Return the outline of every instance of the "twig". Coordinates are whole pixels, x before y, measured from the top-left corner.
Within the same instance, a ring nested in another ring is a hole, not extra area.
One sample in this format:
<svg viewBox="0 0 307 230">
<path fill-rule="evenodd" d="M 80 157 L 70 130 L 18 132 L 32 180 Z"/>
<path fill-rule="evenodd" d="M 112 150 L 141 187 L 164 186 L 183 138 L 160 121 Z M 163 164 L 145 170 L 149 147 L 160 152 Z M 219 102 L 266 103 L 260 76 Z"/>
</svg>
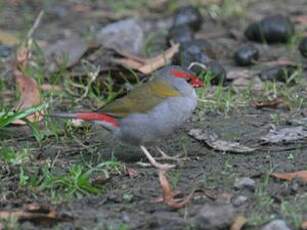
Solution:
<svg viewBox="0 0 307 230">
<path fill-rule="evenodd" d="M 33 24 L 31 28 L 28 32 L 27 37 L 27 39 L 30 39 L 35 31 L 38 27 L 44 14 L 44 10 L 41 10 Z"/>
</svg>

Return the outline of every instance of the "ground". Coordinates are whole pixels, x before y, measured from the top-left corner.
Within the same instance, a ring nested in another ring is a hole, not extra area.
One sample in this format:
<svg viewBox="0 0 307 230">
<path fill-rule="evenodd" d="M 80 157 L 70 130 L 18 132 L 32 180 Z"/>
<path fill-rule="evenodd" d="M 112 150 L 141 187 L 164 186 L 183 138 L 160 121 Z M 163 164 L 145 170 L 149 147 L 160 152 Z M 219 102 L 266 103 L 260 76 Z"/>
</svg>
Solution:
<svg viewBox="0 0 307 230">
<path fill-rule="evenodd" d="M 296 180 L 290 182 L 274 179 L 269 175 L 273 172 L 292 172 L 306 169 L 306 141 L 302 139 L 288 144 L 261 144 L 259 140 L 273 127 L 286 127 L 292 119 L 301 119 L 306 113 L 306 84 L 304 64 L 306 62 L 297 51 L 297 43 L 304 33 L 304 26 L 298 24 L 296 35 L 289 43 L 276 45 L 256 44 L 262 53 L 258 64 L 252 67 L 236 67 L 232 58 L 234 49 L 247 40 L 242 38 L 244 29 L 250 22 L 271 14 L 285 14 L 292 18 L 307 13 L 307 5 L 304 0 L 246 1 L 225 0 L 222 4 L 217 1 L 160 1 L 165 5 L 152 5 L 144 1 L 122 1 L 116 4 L 111 1 L 87 1 L 77 4 L 72 1 L 21 1 L 15 0 L 0 3 L 0 30 L 7 31 L 22 39 L 28 31 L 40 10 L 45 8 L 46 14 L 33 37 L 42 43 L 50 43 L 69 34 L 76 33 L 85 38 L 105 24 L 133 15 L 141 16 L 150 31 L 146 50 L 158 49 L 153 42 L 170 24 L 171 15 L 178 6 L 190 3 L 199 6 L 204 17 L 204 25 L 196 37 L 209 39 L 217 52 L 219 61 L 228 72 L 237 71 L 241 73 L 246 69 L 254 73 L 261 70 L 268 63 L 282 57 L 300 64 L 301 70 L 296 84 L 264 82 L 262 91 L 256 91 L 250 88 L 238 89 L 232 84 L 225 86 L 214 86 L 206 85 L 205 89 L 198 89 L 199 100 L 198 107 L 193 116 L 180 130 L 160 143 L 162 149 L 171 155 L 182 154 L 188 158 L 168 173 L 168 178 L 174 189 L 187 195 L 191 190 L 196 189 L 193 199 L 186 207 L 177 210 L 153 201 L 162 194 L 156 169 L 141 166 L 136 162 L 145 161 L 140 149 L 120 144 L 105 130 L 89 125 L 77 127 L 68 121 L 56 121 L 51 118 L 31 128 L 27 126 L 11 126 L 1 129 L 0 158 L 1 165 L 0 170 L 0 210 L 20 210 L 28 204 L 38 204 L 54 208 L 63 218 L 46 221 L 17 221 L 16 217 L 3 219 L 0 223 L 0 229 L 51 229 L 194 229 L 195 217 L 204 204 L 230 204 L 240 195 L 247 197 L 247 201 L 237 208 L 238 215 L 246 216 L 247 222 L 243 229 L 258 229 L 264 224 L 274 219 L 284 219 L 291 228 L 298 229 L 307 218 L 307 184 Z M 235 141 L 257 149 L 250 153 L 235 153 L 218 151 L 188 135 L 192 127 L 215 132 L 222 140 Z M 79 103 L 78 96 L 64 92 L 44 92 L 44 100 L 50 100 L 53 107 L 60 110 L 92 108 L 100 106 L 99 97 L 91 94 Z M 1 109 L 11 108 L 16 95 L 12 78 L 4 65 L 8 63 L 3 61 L 1 65 L 2 76 L 6 77 L 0 83 Z M 251 103 L 256 100 L 268 100 L 276 97 L 282 98 L 282 107 L 257 109 Z M 235 180 L 242 177 L 248 177 L 256 181 L 256 186 L 254 190 L 234 188 Z M 39 74 L 34 74 L 40 84 L 47 82 L 61 85 L 63 75 L 55 79 L 39 78 Z"/>
</svg>

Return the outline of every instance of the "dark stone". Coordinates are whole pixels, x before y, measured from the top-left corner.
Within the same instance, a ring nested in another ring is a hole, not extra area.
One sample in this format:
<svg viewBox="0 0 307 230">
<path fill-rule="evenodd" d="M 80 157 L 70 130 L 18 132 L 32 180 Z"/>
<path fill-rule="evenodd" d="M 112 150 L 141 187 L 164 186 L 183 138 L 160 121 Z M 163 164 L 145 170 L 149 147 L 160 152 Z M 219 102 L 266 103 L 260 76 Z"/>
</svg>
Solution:
<svg viewBox="0 0 307 230">
<path fill-rule="evenodd" d="M 298 47 L 300 52 L 303 57 L 307 57 L 307 37 L 304 37 L 301 41 L 299 45 L 299 47 Z"/>
<path fill-rule="evenodd" d="M 12 53 L 12 47 L 6 45 L 0 44 L 0 58 L 4 58 L 9 57 Z"/>
<path fill-rule="evenodd" d="M 170 41 L 172 41 L 176 43 L 180 43 L 187 42 L 193 40 L 194 36 L 192 31 L 189 26 L 185 25 L 180 25 L 182 26 L 177 26 L 170 28 L 167 38 L 168 43 L 170 43 Z"/>
<path fill-rule="evenodd" d="M 205 204 L 198 213 L 192 220 L 193 229 L 211 230 L 228 229 L 229 229 L 229 227 L 232 223 L 235 217 L 236 213 L 235 209 L 230 205 L 215 205 Z"/>
<path fill-rule="evenodd" d="M 288 41 L 294 33 L 295 29 L 294 25 L 288 17 L 280 15 L 272 15 L 274 16 L 269 16 L 257 22 L 250 24 L 246 30 L 245 31 L 245 35 L 249 40 L 258 41 L 256 42 L 279 43 L 284 43 Z"/>
<path fill-rule="evenodd" d="M 177 26 L 186 25 L 188 26 L 195 31 L 198 31 L 201 27 L 203 20 L 203 19 L 200 12 L 196 7 L 190 5 L 179 8 L 177 11 L 176 11 L 174 19 L 174 24 L 172 25 Z"/>
<path fill-rule="evenodd" d="M 246 66 L 254 64 L 254 62 L 258 60 L 259 56 L 259 52 L 257 48 L 251 45 L 246 45 L 241 47 L 235 52 L 234 57 L 234 59 L 237 65 L 242 66 Z"/>
<path fill-rule="evenodd" d="M 182 65 L 182 66 L 187 68 L 192 62 L 196 62 L 199 63 L 204 64 L 208 63 L 211 59 L 215 57 L 214 53 L 213 53 L 211 45 L 208 41 L 201 39 L 196 39 L 191 41 L 185 42 L 181 44 L 180 49 L 178 53 L 175 57 L 174 60 L 174 64 Z"/>
<path fill-rule="evenodd" d="M 287 82 L 289 78 L 297 69 L 297 67 L 290 65 L 277 65 L 279 66 L 270 67 L 266 69 L 263 70 L 259 75 L 260 79 L 264 81 L 276 81 Z"/>
</svg>

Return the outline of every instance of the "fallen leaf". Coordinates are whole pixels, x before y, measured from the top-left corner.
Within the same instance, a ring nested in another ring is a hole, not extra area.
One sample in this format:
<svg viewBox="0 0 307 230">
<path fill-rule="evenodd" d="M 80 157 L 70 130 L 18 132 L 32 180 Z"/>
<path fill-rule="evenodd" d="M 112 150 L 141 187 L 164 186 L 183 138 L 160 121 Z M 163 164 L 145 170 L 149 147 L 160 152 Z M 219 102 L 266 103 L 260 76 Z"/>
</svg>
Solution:
<svg viewBox="0 0 307 230">
<path fill-rule="evenodd" d="M 301 225 L 301 229 L 303 230 L 307 230 L 307 221 L 303 221 L 303 223 Z"/>
<path fill-rule="evenodd" d="M 272 143 L 286 143 L 293 142 L 298 140 L 303 139 L 307 137 L 307 130 L 302 126 L 299 126 L 295 127 L 290 127 L 279 129 L 271 129 L 268 134 L 263 137 L 260 138 L 261 141 L 263 141 L 263 144 Z"/>
<path fill-rule="evenodd" d="M 144 74 L 149 74 L 158 69 L 164 66 L 169 63 L 174 55 L 178 52 L 179 48 L 179 44 L 175 44 L 161 54 L 155 57 L 151 58 L 142 58 L 134 56 L 129 54 L 121 53 L 124 58 L 117 58 L 113 59 L 113 62 L 124 66 L 127 68 L 129 68 L 137 70 Z"/>
<path fill-rule="evenodd" d="M 226 152 L 241 153 L 249 153 L 254 151 L 257 149 L 246 146 L 239 144 L 241 143 L 236 142 L 232 142 L 218 139 L 218 136 L 214 133 L 208 133 L 201 129 L 191 129 L 188 134 L 197 140 L 205 142 L 207 145 L 215 150 Z"/>
<path fill-rule="evenodd" d="M 53 85 L 45 83 L 46 84 L 42 84 L 40 88 L 42 88 L 40 89 L 44 91 L 55 92 L 60 92 L 64 89 L 60 86 L 58 85 Z"/>
<path fill-rule="evenodd" d="M 134 177 L 138 176 L 138 171 L 137 170 L 133 168 L 127 167 L 126 172 L 129 177 Z"/>
<path fill-rule="evenodd" d="M 19 42 L 18 38 L 14 35 L 8 32 L 0 30 L 0 43 L 3 44 L 12 46 L 18 44 Z"/>
<path fill-rule="evenodd" d="M 271 176 L 276 178 L 278 179 L 290 181 L 295 178 L 298 178 L 305 182 L 307 182 L 307 170 L 303 170 L 301 171 L 286 173 L 272 173 Z"/>
<path fill-rule="evenodd" d="M 169 206 L 170 207 L 175 209 L 179 209 L 185 207 L 191 200 L 194 194 L 194 191 L 192 191 L 189 195 L 184 198 L 180 199 L 176 199 L 175 196 L 178 194 L 174 192 L 173 191 L 170 184 L 167 179 L 166 174 L 165 176 L 166 171 L 160 170 L 159 173 L 159 177 L 160 185 L 162 189 L 163 195 L 163 202 Z"/>
<path fill-rule="evenodd" d="M 251 104 L 253 107 L 257 109 L 268 108 L 277 109 L 275 108 L 281 107 L 281 106 L 286 108 L 289 109 L 289 107 L 285 105 L 284 101 L 281 97 L 277 97 L 271 100 L 257 101 L 252 101 Z"/>
<path fill-rule="evenodd" d="M 19 221 L 29 221 L 37 223 L 50 223 L 58 221 L 63 221 L 72 219 L 72 218 L 66 215 L 62 215 L 60 214 L 54 209 L 50 207 L 37 204 L 29 204 L 24 207 L 24 208 L 20 209 L 8 210 L 1 210 L 0 213 L 0 219 L 7 219 L 14 218 L 18 220 Z"/>
<path fill-rule="evenodd" d="M 241 230 L 243 226 L 247 223 L 247 219 L 244 216 L 240 215 L 236 217 L 230 228 L 230 230 Z"/>
<path fill-rule="evenodd" d="M 49 72 L 53 72 L 58 71 L 59 67 L 63 66 L 67 68 L 72 66 L 76 64 L 88 49 L 88 46 L 86 42 L 78 36 L 73 36 L 73 37 L 58 41 L 55 44 L 51 45 L 45 49 L 44 50 L 44 54 L 46 63 L 46 67 Z"/>
<path fill-rule="evenodd" d="M 300 24 L 306 25 L 307 23 L 307 16 L 305 15 L 301 15 L 294 17 L 293 21 L 294 20 L 296 22 Z"/>
<path fill-rule="evenodd" d="M 35 80 L 23 74 L 20 69 L 22 69 L 26 67 L 28 63 L 31 56 L 31 52 L 27 48 L 23 47 L 17 51 L 16 59 L 16 63 L 14 67 L 13 73 L 15 78 L 17 88 L 20 93 L 20 99 L 16 105 L 15 108 L 16 111 L 21 111 L 41 104 L 41 96 L 40 91 L 37 84 Z M 43 117 L 42 112 L 38 112 L 28 116 L 27 119 L 32 122 L 36 121 L 40 121 Z M 22 120 L 16 120 L 11 123 L 17 125 L 23 125 L 27 123 Z"/>
</svg>

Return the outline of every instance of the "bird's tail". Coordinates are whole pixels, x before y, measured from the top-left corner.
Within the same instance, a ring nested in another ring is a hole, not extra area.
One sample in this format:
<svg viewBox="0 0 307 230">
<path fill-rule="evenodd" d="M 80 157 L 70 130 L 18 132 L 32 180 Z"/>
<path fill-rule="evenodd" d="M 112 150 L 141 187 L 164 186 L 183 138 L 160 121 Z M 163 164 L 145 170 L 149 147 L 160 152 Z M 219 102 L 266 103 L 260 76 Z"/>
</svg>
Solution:
<svg viewBox="0 0 307 230">
<path fill-rule="evenodd" d="M 49 116 L 54 117 L 69 118 L 74 119 L 78 119 L 86 121 L 89 121 L 97 123 L 103 126 L 108 129 L 113 129 L 118 127 L 119 126 L 118 121 L 117 119 L 113 117 L 103 113 L 91 112 L 79 112 L 75 113 L 61 112 L 55 112 L 50 114 L 49 115 Z"/>
</svg>

